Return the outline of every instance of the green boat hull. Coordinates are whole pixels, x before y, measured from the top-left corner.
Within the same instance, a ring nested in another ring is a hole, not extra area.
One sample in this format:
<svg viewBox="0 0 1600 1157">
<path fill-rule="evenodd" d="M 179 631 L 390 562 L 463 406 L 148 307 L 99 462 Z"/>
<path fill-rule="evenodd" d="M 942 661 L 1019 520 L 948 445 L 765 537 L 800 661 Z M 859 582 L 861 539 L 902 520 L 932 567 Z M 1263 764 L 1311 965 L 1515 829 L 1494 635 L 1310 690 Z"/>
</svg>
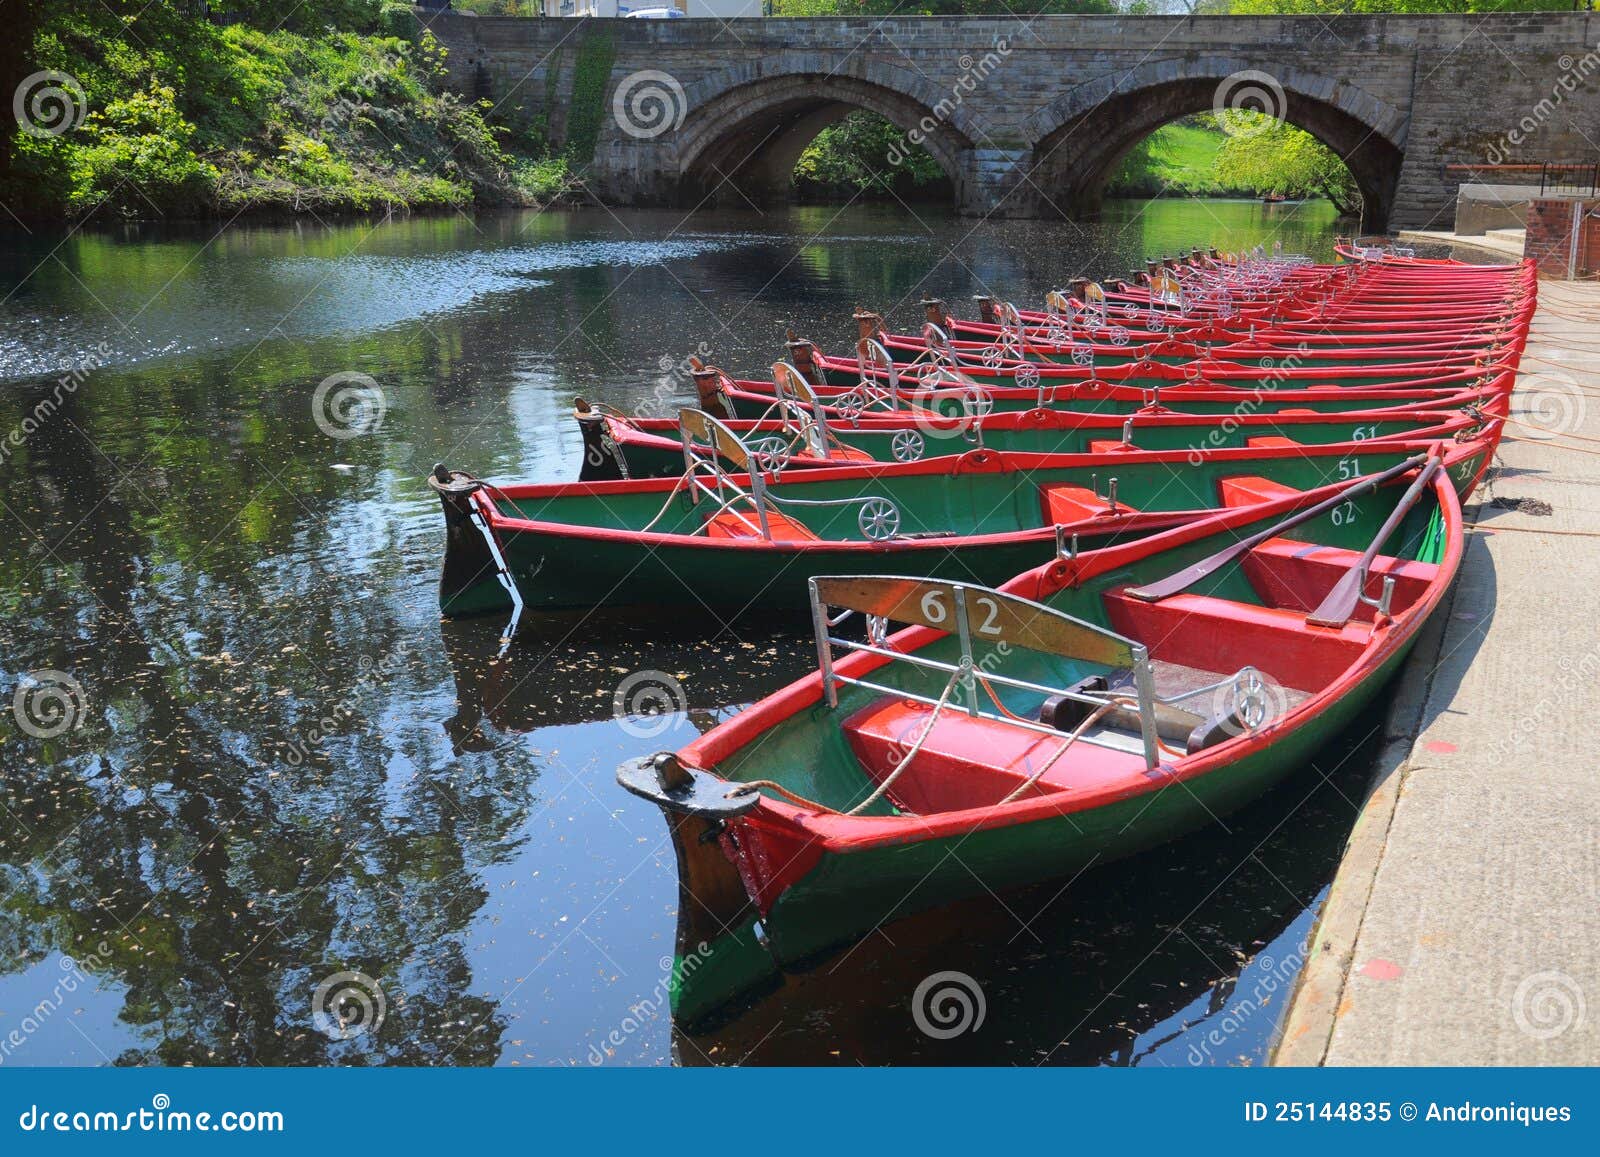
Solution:
<svg viewBox="0 0 1600 1157">
<path fill-rule="evenodd" d="M 858 523 L 858 506 L 780 507 L 805 523 L 821 542 L 772 544 L 697 536 L 703 513 L 680 494 L 669 504 L 668 517 L 654 528 L 668 537 L 644 542 L 636 535 L 660 511 L 665 493 L 608 483 L 556 488 L 552 497 L 518 499 L 502 512 L 530 521 L 498 526 L 499 547 L 527 612 L 585 610 L 604 605 L 704 607 L 727 621 L 758 610 L 797 613 L 807 605 L 807 579 L 814 574 L 914 574 L 994 586 L 1053 557 L 1054 524 L 1046 519 L 1039 488 L 1065 484 L 1105 494 L 1116 477 L 1120 504 L 1147 515 L 1215 509 L 1222 478 L 1253 474 L 1304 491 L 1387 469 L 1416 452 L 1416 447 L 1374 444 L 1353 455 L 1296 453 L 1243 459 L 1140 461 L 1138 455 L 1103 457 L 1093 465 L 969 473 L 922 463 L 873 475 L 857 471 L 799 471 L 771 489 L 779 497 L 836 500 L 882 495 L 901 511 L 900 538 L 869 544 Z M 447 546 L 440 607 L 446 615 L 504 613 L 513 605 L 476 533 L 446 500 Z M 1451 479 L 1464 494 L 1476 477 L 1487 449 L 1452 466 Z M 1081 534 L 1081 549 L 1094 549 L 1128 537 L 1112 522 L 1103 534 Z"/>
<path fill-rule="evenodd" d="M 1410 435 L 1424 426 L 1415 419 L 1346 419 L 1331 411 L 1327 420 L 1243 425 L 1236 421 L 1197 422 L 1191 425 L 1135 425 L 1131 431 L 1132 446 L 1149 451 L 1245 448 L 1252 437 L 1284 436 L 1308 446 Z M 1068 429 L 1057 428 L 989 429 L 983 430 L 982 445 L 995 451 L 1048 454 L 1077 454 L 1094 452 L 1093 442 L 1117 442 L 1121 432 L 1103 427 Z M 920 453 L 903 460 L 895 457 L 894 433 L 865 428 L 831 427 L 831 432 L 843 445 L 869 453 L 874 461 L 918 460 L 965 453 L 975 445 L 959 432 L 941 438 L 912 426 L 910 432 L 918 437 Z M 623 448 L 628 477 L 676 477 L 684 471 L 682 448 L 634 442 Z M 1435 422 L 1447 422 L 1451 412 L 1440 411 Z M 1240 406 L 1235 402 L 1227 414 L 1236 416 Z"/>
</svg>

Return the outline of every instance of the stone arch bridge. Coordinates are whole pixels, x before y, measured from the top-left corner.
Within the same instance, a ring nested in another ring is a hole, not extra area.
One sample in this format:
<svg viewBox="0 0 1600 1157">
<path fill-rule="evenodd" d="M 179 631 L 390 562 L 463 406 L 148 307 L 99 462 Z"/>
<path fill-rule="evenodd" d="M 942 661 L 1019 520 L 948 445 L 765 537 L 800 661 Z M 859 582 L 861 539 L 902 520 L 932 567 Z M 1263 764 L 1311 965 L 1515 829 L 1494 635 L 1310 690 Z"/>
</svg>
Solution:
<svg viewBox="0 0 1600 1157">
<path fill-rule="evenodd" d="M 557 144 L 594 141 L 588 184 L 603 200 L 618 204 L 766 203 L 783 196 L 794 162 L 817 132 L 855 108 L 880 113 L 929 150 L 950 179 L 960 212 L 1022 217 L 1084 214 L 1097 209 L 1104 181 L 1124 154 L 1149 132 L 1174 118 L 1224 105 L 1267 109 L 1317 136 L 1344 157 L 1362 192 L 1366 229 L 1448 227 L 1455 185 L 1446 165 L 1594 159 L 1600 132 L 1600 15 L 1559 13 L 1462 16 L 1230 17 L 849 18 L 649 21 L 478 17 L 418 10 L 448 52 L 449 85 L 544 127 Z"/>
</svg>

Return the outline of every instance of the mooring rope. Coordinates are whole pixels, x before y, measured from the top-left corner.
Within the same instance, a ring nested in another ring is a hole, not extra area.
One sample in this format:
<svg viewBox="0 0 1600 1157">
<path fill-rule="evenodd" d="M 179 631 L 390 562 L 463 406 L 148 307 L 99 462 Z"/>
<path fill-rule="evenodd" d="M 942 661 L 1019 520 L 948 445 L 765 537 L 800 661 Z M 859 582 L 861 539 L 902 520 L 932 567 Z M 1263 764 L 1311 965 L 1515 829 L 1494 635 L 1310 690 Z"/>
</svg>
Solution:
<svg viewBox="0 0 1600 1157">
<path fill-rule="evenodd" d="M 971 669 L 963 663 L 955 669 L 916 741 L 890 773 L 880 783 L 877 789 L 863 801 L 843 814 L 853 816 L 875 803 L 884 795 L 920 752 L 964 673 Z"/>
<path fill-rule="evenodd" d="M 1487 525 L 1473 522 L 1466 527 L 1470 530 L 1478 530 L 1491 534 L 1506 532 L 1517 532 L 1534 534 L 1594 538 L 1600 538 L 1600 532 L 1592 532 L 1531 527 Z"/>
</svg>

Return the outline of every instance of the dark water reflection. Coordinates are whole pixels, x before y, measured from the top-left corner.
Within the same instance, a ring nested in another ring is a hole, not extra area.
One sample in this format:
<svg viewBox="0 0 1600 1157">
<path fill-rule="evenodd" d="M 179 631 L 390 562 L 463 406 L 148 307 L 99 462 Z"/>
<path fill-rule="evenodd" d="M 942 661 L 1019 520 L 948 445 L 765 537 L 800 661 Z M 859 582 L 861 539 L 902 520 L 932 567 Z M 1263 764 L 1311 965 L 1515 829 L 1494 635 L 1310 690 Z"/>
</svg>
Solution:
<svg viewBox="0 0 1600 1157">
<path fill-rule="evenodd" d="M 603 212 L 208 230 L 164 228 L 4 239 L 0 260 L 0 813 L 0 1063 L 578 1063 L 755 1062 L 1233 1063 L 1260 1058 L 1275 1018 L 1291 962 L 1348 826 L 1364 757 L 1343 748 L 1223 829 L 1074 883 L 916 919 L 799 978 L 716 1031 L 675 1042 L 659 1003 L 677 893 L 660 817 L 612 783 L 619 760 L 678 741 L 806 670 L 812 652 L 792 622 L 724 629 L 626 618 L 536 622 L 499 658 L 499 623 L 439 623 L 433 588 L 441 524 L 421 477 L 436 458 L 494 477 L 573 478 L 578 448 L 567 405 L 578 390 L 625 407 L 690 396 L 672 368 L 702 342 L 722 365 L 754 373 L 779 355 L 785 326 L 845 348 L 850 306 L 871 304 L 910 326 L 922 293 L 961 302 L 982 290 L 1033 301 L 1074 275 L 1124 272 L 1149 254 L 1206 241 L 1228 246 L 1281 237 L 1288 249 L 1326 257 L 1333 224 L 1326 208 L 1174 202 L 1121 206 L 1100 225 L 993 224 L 856 209 L 692 218 Z M 931 1041 L 912 1026 L 908 998 L 919 979 L 940 968 L 967 971 L 986 986 L 985 1027 L 952 1041 Z M 330 437 L 311 402 L 320 381 L 350 371 L 372 376 L 387 401 L 381 426 L 357 437 Z M 674 673 L 688 690 L 688 715 L 617 725 L 611 696 L 624 675 L 647 667 Z M 313 1018 L 317 986 L 346 971 L 374 978 L 385 1019 L 366 1034 Z M 1199 1046 L 1226 1019 L 1223 1044 Z"/>
</svg>

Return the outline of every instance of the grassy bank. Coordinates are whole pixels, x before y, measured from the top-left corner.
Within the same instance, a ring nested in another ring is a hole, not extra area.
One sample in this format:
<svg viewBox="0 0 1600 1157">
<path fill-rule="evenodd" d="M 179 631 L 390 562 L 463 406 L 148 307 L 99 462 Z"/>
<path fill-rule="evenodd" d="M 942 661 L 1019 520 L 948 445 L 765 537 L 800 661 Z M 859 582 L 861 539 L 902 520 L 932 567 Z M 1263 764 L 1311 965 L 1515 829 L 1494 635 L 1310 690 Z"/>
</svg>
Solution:
<svg viewBox="0 0 1600 1157">
<path fill-rule="evenodd" d="M 79 122 L 68 131 L 15 134 L 4 201 L 23 217 L 46 218 L 188 216 L 310 212 L 325 213 L 543 203 L 568 194 L 574 185 L 564 157 L 551 155 L 539 138 L 493 120 L 488 105 L 442 90 L 445 51 L 427 32 L 419 32 L 408 9 L 369 6 L 346 17 L 361 31 L 330 28 L 268 31 L 242 23 L 223 28 L 185 14 L 170 0 L 155 0 L 145 10 L 128 4 L 51 13 L 34 32 L 32 68 L 64 74 L 62 114 Z"/>
</svg>

